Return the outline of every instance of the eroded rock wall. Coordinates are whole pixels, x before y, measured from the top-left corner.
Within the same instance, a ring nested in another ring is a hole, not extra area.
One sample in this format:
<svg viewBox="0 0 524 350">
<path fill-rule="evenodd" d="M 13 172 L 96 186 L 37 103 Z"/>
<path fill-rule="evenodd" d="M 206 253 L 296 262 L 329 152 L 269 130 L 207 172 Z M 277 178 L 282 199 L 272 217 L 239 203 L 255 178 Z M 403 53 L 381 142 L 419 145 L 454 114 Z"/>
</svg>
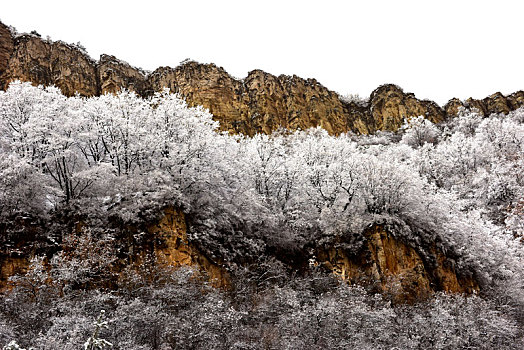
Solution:
<svg viewBox="0 0 524 350">
<path fill-rule="evenodd" d="M 0 293 L 8 288 L 10 282 L 9 279 L 14 276 L 24 274 L 26 273 L 29 267 L 30 263 L 30 257 L 22 256 L 17 256 L 16 254 L 10 255 L 6 255 L 0 254 Z"/>
<path fill-rule="evenodd" d="M 14 80 L 28 81 L 38 85 L 56 85 L 66 96 L 71 96 L 77 93 L 84 96 L 96 96 L 99 92 L 96 76 L 96 62 L 78 48 L 61 42 L 55 42 L 44 40 L 37 36 L 28 34 L 20 36 L 15 39 L 15 48 L 7 63 L 4 85 Z"/>
<path fill-rule="evenodd" d="M 5 86 L 6 72 L 8 65 L 9 58 L 11 57 L 14 50 L 14 41 L 11 34 L 9 28 L 2 23 L 0 23 L 0 87 Z"/>
<path fill-rule="evenodd" d="M 444 120 L 446 116 L 444 111 L 436 103 L 426 100 L 420 100 L 410 93 L 404 93 L 402 89 L 395 85 L 387 84 L 380 87 L 373 91 L 370 98 L 371 113 L 375 122 L 375 130 L 381 130 L 396 131 L 403 123 L 404 119 L 412 117 L 422 116 L 434 123 L 438 123 Z"/>
<path fill-rule="evenodd" d="M 195 246 L 188 241 L 185 217 L 184 212 L 171 207 L 165 209 L 162 218 L 156 223 L 149 226 L 148 231 L 153 237 L 153 253 L 159 266 L 170 266 L 175 268 L 185 266 L 198 268 L 205 273 L 213 286 L 220 287 L 224 287 L 230 285 L 230 278 L 225 268 L 217 263 L 213 262 L 199 251 Z M 141 248 L 140 252 L 147 252 Z"/>
<path fill-rule="evenodd" d="M 138 94 L 143 94 L 147 88 L 145 73 L 139 69 L 133 67 L 127 63 L 119 60 L 114 56 L 103 54 L 98 62 L 96 71 L 99 84 L 98 90 L 99 90 L 101 94 L 110 93 L 118 93 L 123 87 Z"/>
<path fill-rule="evenodd" d="M 445 110 L 448 117 L 452 117 L 458 115 L 459 108 L 462 107 L 471 110 L 477 110 L 480 114 L 482 116 L 486 117 L 492 114 L 506 114 L 519 108 L 524 106 L 524 91 L 518 91 L 505 97 L 502 93 L 497 92 L 481 100 L 470 98 L 464 101 L 455 98 L 450 100 L 444 107 Z"/>
<path fill-rule="evenodd" d="M 396 302 L 412 302 L 426 298 L 435 292 L 440 291 L 470 294 L 479 290 L 479 286 L 472 277 L 461 276 L 455 269 L 455 262 L 446 256 L 435 244 L 431 245 L 426 253 L 421 255 L 416 249 L 394 236 L 385 225 L 375 225 L 364 232 L 365 242 L 363 247 L 357 254 L 335 246 L 318 250 L 315 263 L 326 268 L 350 284 L 368 285 L 376 291 L 391 295 Z"/>
<path fill-rule="evenodd" d="M 216 287 L 227 287 L 230 282 L 229 274 L 223 266 L 211 260 L 203 254 L 192 244 L 188 241 L 187 230 L 184 213 L 176 208 L 170 207 L 164 210 L 158 220 L 147 224 L 144 231 L 144 227 L 133 225 L 124 225 L 117 237 L 119 250 L 118 257 L 110 266 L 111 272 L 116 276 L 120 275 L 122 271 L 129 269 L 140 271 L 146 261 L 153 264 L 151 268 L 158 269 L 169 267 L 177 268 L 190 267 L 201 272 L 203 277 Z M 71 249 L 76 246 L 64 241 L 62 246 L 49 242 L 47 235 L 43 234 L 48 228 L 35 224 L 28 220 L 24 222 L 19 220 L 12 228 L 20 230 L 13 239 L 5 241 L 0 250 L 0 292 L 10 287 L 9 278 L 16 275 L 24 275 L 30 267 L 31 261 L 35 256 L 47 256 L 46 262 L 50 260 L 54 254 L 62 250 L 68 252 L 68 256 L 72 255 Z M 84 222 L 76 222 L 71 228 L 72 234 L 77 238 L 85 234 L 91 228 Z M 144 232 L 144 239 L 137 241 L 133 236 L 139 236 L 139 232 Z M 89 254 L 89 250 L 80 252 L 84 254 Z M 0 232 L 0 235 L 6 236 L 6 232 Z M 62 227 L 61 231 L 66 230 L 66 227 Z M 93 280 L 94 285 L 99 281 Z M 113 252 L 116 256 L 118 252 Z"/>
</svg>

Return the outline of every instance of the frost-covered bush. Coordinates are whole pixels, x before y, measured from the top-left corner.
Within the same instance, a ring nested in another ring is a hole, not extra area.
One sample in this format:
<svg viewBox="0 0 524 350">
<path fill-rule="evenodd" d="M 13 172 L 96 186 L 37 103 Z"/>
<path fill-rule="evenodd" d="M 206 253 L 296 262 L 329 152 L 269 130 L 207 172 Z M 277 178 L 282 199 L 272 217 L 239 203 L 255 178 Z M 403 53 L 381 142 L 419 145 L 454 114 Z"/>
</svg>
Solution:
<svg viewBox="0 0 524 350">
<path fill-rule="evenodd" d="M 362 97 L 358 94 L 346 94 L 344 95 L 339 95 L 340 100 L 346 103 L 350 104 L 352 103 L 362 107 L 366 107 L 369 103 L 369 98 L 366 98 Z"/>
<path fill-rule="evenodd" d="M 404 132 L 401 142 L 402 142 L 416 148 L 416 147 L 420 147 L 427 143 L 436 143 L 440 134 L 440 130 L 430 121 L 421 116 L 415 118 L 411 118 L 405 121 L 401 128 Z"/>
</svg>

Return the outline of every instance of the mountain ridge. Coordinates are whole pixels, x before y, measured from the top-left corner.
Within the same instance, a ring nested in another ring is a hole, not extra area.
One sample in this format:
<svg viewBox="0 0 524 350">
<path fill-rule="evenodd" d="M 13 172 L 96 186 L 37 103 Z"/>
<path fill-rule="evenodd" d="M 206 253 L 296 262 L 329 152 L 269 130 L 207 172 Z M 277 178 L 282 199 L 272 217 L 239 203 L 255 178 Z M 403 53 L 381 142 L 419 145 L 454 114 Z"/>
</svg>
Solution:
<svg viewBox="0 0 524 350">
<path fill-rule="evenodd" d="M 190 106 L 201 105 L 208 109 L 220 123 L 221 130 L 249 135 L 260 133 L 268 134 L 282 127 L 294 130 L 320 126 L 335 135 L 347 132 L 370 134 L 380 130 L 395 131 L 400 128 L 406 118 L 423 116 L 435 124 L 457 115 L 461 107 L 469 109 L 476 108 L 484 117 L 493 113 L 508 113 L 524 105 L 524 90 L 505 96 L 499 91 L 481 100 L 470 98 L 464 101 L 455 98 L 451 99 L 442 107 L 432 101 L 418 98 L 412 93 L 404 92 L 399 86 L 392 84 L 381 85 L 372 92 L 367 102 L 346 99 L 321 84 L 315 79 L 284 75 L 276 76 L 258 69 L 250 71 L 244 79 L 237 79 L 215 64 L 204 64 L 189 60 L 174 68 L 166 66 L 158 68 L 152 72 L 146 72 L 110 55 L 102 54 L 98 61 L 91 58 L 81 47 L 47 39 L 43 39 L 35 33 L 15 35 L 10 28 L 0 22 L 0 88 L 5 90 L 10 82 L 16 80 L 27 81 L 40 85 L 55 85 L 66 95 L 94 96 L 106 93 L 115 93 L 124 88 L 135 92 L 142 97 L 147 97 L 166 87 L 182 96 Z"/>
</svg>

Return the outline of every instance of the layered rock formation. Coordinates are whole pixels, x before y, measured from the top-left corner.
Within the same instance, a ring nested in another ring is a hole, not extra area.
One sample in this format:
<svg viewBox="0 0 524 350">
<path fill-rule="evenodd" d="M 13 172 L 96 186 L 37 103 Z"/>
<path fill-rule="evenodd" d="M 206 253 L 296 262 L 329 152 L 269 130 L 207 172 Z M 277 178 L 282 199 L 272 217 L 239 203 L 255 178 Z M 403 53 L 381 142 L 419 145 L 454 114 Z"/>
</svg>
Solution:
<svg viewBox="0 0 524 350">
<path fill-rule="evenodd" d="M 370 101 L 372 119 L 376 122 L 375 130 L 384 130 L 395 131 L 401 126 L 405 118 L 422 116 L 434 123 L 442 122 L 446 116 L 444 111 L 436 103 L 426 100 L 418 100 L 413 93 L 404 93 L 402 89 L 395 85 L 388 84 L 378 88 L 371 94 Z"/>
<path fill-rule="evenodd" d="M 304 129 L 320 125 L 331 133 L 338 133 L 349 130 L 345 104 L 340 100 L 338 95 L 322 86 L 314 79 L 305 80 L 295 76 L 290 77 L 282 75 L 277 77 L 259 70 L 251 71 L 243 81 L 234 79 L 223 68 L 210 64 L 201 64 L 190 61 L 176 68 L 162 67 L 153 72 L 148 78 L 150 88 L 154 91 L 160 91 L 164 86 L 181 95 L 192 105 L 204 105 L 220 123 L 223 130 L 251 135 L 258 133 L 270 133 L 280 127 L 292 129 Z"/>
<path fill-rule="evenodd" d="M 149 74 L 111 56 L 103 55 L 97 63 L 77 46 L 43 40 L 39 36 L 28 34 L 14 37 L 6 26 L 0 23 L 0 87 L 5 89 L 9 82 L 17 79 L 45 85 L 57 85 L 65 95 L 81 94 L 86 97 L 106 93 L 113 93 L 125 88 L 145 97 L 166 87 L 184 97 L 190 105 L 202 105 L 210 110 L 219 122 L 222 130 L 249 135 L 257 133 L 270 133 L 280 127 L 291 129 L 304 129 L 321 126 L 333 135 L 350 131 L 360 134 L 368 134 L 380 130 L 396 131 L 402 124 L 404 119 L 421 115 L 436 123 L 457 115 L 460 107 L 475 108 L 484 115 L 495 113 L 507 113 L 524 105 L 524 92 L 520 91 L 507 97 L 496 93 L 482 100 L 469 99 L 465 101 L 452 99 L 442 108 L 432 101 L 422 100 L 394 85 L 383 85 L 373 91 L 367 103 L 348 102 L 313 79 L 305 79 L 295 76 L 275 76 L 259 70 L 251 71 L 245 79 L 239 80 L 232 77 L 224 69 L 211 64 L 201 64 L 189 61 L 175 68 L 161 67 Z"/>
<path fill-rule="evenodd" d="M 344 280 L 351 284 L 357 284 L 370 286 L 376 291 L 391 295 L 398 302 L 413 302 L 427 297 L 437 291 L 470 294 L 479 290 L 478 285 L 472 276 L 463 276 L 457 273 L 454 261 L 448 257 L 433 243 L 428 247 L 427 251 L 423 253 L 393 235 L 387 226 L 378 224 L 373 226 L 364 232 L 365 243 L 358 253 L 351 252 L 341 247 L 332 246 L 318 249 L 315 264 L 325 267 Z"/>
<path fill-rule="evenodd" d="M 449 251 L 445 253 L 434 241 L 416 246 L 405 241 L 398 235 L 399 229 L 394 225 L 377 223 L 372 225 L 362 233 L 363 243 L 358 249 L 355 244 L 349 245 L 333 242 L 327 245 L 320 245 L 315 248 L 315 259 L 309 262 L 309 269 L 323 268 L 349 283 L 365 286 L 372 291 L 387 294 L 396 302 L 409 303 L 424 299 L 439 291 L 468 294 L 479 291 L 479 286 L 473 276 L 461 274 L 455 267 L 456 262 Z M 125 284 L 126 275 L 122 273 L 130 269 L 139 272 L 146 265 L 155 270 L 160 270 L 167 267 L 191 267 L 198 271 L 215 287 L 228 288 L 232 285 L 227 263 L 212 260 L 188 239 L 185 214 L 177 208 L 169 207 L 163 210 L 159 218 L 149 223 L 137 225 L 115 224 L 120 227 L 117 239 L 120 259 L 110 264 L 111 272 Z M 16 246 L 3 243 L 4 249 L 0 249 L 0 292 L 9 286 L 9 277 L 26 273 L 30 265 L 31 259 L 37 255 L 51 257 L 61 250 L 71 253 L 71 246 L 46 243 L 47 238 L 42 234 L 46 229 L 29 221 L 15 223 L 21 231 L 17 233 Z M 73 227 L 76 238 L 83 234 L 86 224 L 78 221 Z M 306 261 L 298 262 L 299 271 L 308 265 Z M 307 259 L 307 253 L 300 258 Z M 17 236 L 23 232 L 22 239 Z M 286 257 L 274 256 L 278 259 Z"/>
<path fill-rule="evenodd" d="M 460 107 L 472 110 L 475 109 L 483 116 L 488 116 L 492 114 L 506 114 L 519 108 L 524 106 L 524 91 L 521 90 L 505 97 L 501 92 L 497 92 L 481 100 L 470 98 L 464 101 L 454 98 L 449 101 L 444 108 L 448 116 L 456 116 Z"/>
</svg>

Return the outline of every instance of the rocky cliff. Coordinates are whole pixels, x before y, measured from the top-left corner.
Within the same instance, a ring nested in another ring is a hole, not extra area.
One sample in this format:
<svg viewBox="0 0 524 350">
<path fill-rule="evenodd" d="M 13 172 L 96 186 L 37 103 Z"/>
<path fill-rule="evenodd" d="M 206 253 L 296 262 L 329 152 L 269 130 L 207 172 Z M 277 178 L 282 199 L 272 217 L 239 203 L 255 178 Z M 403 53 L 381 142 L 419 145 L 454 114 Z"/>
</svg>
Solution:
<svg viewBox="0 0 524 350">
<path fill-rule="evenodd" d="M 86 96 L 96 95 L 99 91 L 96 76 L 96 62 L 78 48 L 61 42 L 54 42 L 43 40 L 36 35 L 27 34 L 14 38 L 14 49 L 8 61 L 2 65 L 6 67 L 3 77 L 4 86 L 9 82 L 17 79 L 43 85 L 54 85 L 60 88 L 64 94 L 70 96 L 76 93 Z"/>
<path fill-rule="evenodd" d="M 447 253 L 433 241 L 428 244 L 416 246 L 405 241 L 399 235 L 399 228 L 394 225 L 376 223 L 368 227 L 362 234 L 363 242 L 362 246 L 355 250 L 355 245 L 350 249 L 341 242 L 332 242 L 327 245 L 316 245 L 314 258 L 308 261 L 298 261 L 299 271 L 306 273 L 315 269 L 322 269 L 337 276 L 347 283 L 364 286 L 370 291 L 382 293 L 391 297 L 394 302 L 410 303 L 427 298 L 439 291 L 454 293 L 469 294 L 479 291 L 479 287 L 473 275 L 457 271 L 453 254 Z M 212 260 L 188 239 L 188 230 L 184 213 L 177 208 L 168 207 L 163 210 L 157 219 L 143 224 L 117 224 L 120 228 L 117 236 L 117 250 L 112 253 L 116 259 L 108 265 L 112 275 L 111 280 L 103 282 L 103 286 L 126 284 L 126 271 L 135 271 L 139 273 L 146 266 L 154 270 L 169 268 L 192 267 L 214 286 L 228 289 L 231 285 L 228 263 Z M 30 267 L 31 259 L 37 255 L 51 257 L 61 251 L 67 251 L 69 257 L 76 248 L 65 240 L 61 245 L 51 240 L 45 232 L 48 228 L 26 219 L 12 224 L 18 229 L 14 241 L 5 240 L 0 251 L 0 292 L 9 286 L 9 277 L 26 273 Z M 85 233 L 86 224 L 78 221 L 71 227 L 75 236 L 75 241 Z M 90 255 L 97 254 L 96 242 L 93 241 L 79 249 Z M 12 232 L 12 228 L 2 233 L 2 237 L 7 237 L 6 232 Z M 307 259 L 308 253 L 298 259 Z M 278 260 L 287 257 L 273 256 Z M 232 261 L 233 265 L 241 263 Z"/>
<path fill-rule="evenodd" d="M 440 291 L 455 293 L 470 294 L 479 290 L 479 286 L 473 277 L 459 274 L 455 268 L 455 261 L 445 255 L 443 251 L 433 242 L 424 250 L 410 245 L 399 237 L 395 236 L 394 231 L 388 225 L 374 224 L 364 232 L 365 242 L 361 249 L 357 252 L 350 251 L 337 244 L 317 249 L 315 264 L 328 269 L 341 278 L 351 284 L 367 285 L 376 291 L 390 295 L 396 302 L 412 302 L 426 298 L 435 292 Z"/>
<path fill-rule="evenodd" d="M 203 277 L 216 287 L 227 287 L 230 282 L 229 275 L 225 267 L 211 260 L 201 252 L 195 245 L 188 241 L 185 217 L 183 212 L 173 207 L 169 207 L 164 209 L 158 219 L 141 225 L 131 224 L 119 225 L 117 237 L 118 244 L 113 254 L 119 258 L 108 264 L 112 275 L 119 279 L 125 278 L 124 271 L 129 270 L 139 271 L 144 265 L 151 264 L 151 268 L 155 269 L 189 267 L 201 272 Z M 25 274 L 30 267 L 31 261 L 35 256 L 46 256 L 48 261 L 56 254 L 61 251 L 66 251 L 68 256 L 74 255 L 74 250 L 78 250 L 78 237 L 86 237 L 85 230 L 90 228 L 84 221 L 76 221 L 73 225 L 61 223 L 59 225 L 61 231 L 71 230 L 75 238 L 75 245 L 65 239 L 61 244 L 56 243 L 65 237 L 50 238 L 48 226 L 34 221 L 29 218 L 16 220 L 0 228 L 0 234 L 2 246 L 0 250 L 0 292 L 10 286 L 9 278 L 16 275 Z M 95 246 L 97 242 L 82 242 L 82 249 L 87 249 L 87 255 L 81 258 L 89 259 L 98 253 Z M 105 281 L 105 285 L 119 282 L 111 281 Z"/>
<path fill-rule="evenodd" d="M 153 241 L 153 248 L 151 252 L 155 258 L 158 266 L 170 266 L 175 268 L 185 266 L 197 268 L 204 272 L 209 279 L 211 284 L 217 287 L 225 287 L 229 285 L 230 279 L 227 271 L 224 266 L 212 261 L 188 241 L 185 216 L 183 212 L 172 207 L 168 207 L 164 211 L 163 215 L 159 221 L 150 225 L 147 230 L 154 238 L 148 241 Z M 145 254 L 148 250 L 139 249 L 140 254 Z"/>
<path fill-rule="evenodd" d="M 124 87 L 129 90 L 141 94 L 145 93 L 146 87 L 146 82 L 145 73 L 141 70 L 131 66 L 127 63 L 119 60 L 116 57 L 108 55 L 101 55 L 100 59 L 96 67 L 97 80 L 99 83 L 98 90 L 101 94 L 108 93 L 116 93 Z"/>
<path fill-rule="evenodd" d="M 202 105 L 210 110 L 219 122 L 222 130 L 249 135 L 257 133 L 269 133 L 281 127 L 292 129 L 303 129 L 320 126 L 333 135 L 349 131 L 361 134 L 373 133 L 378 130 L 397 130 L 402 124 L 404 118 L 423 115 L 433 122 L 439 122 L 457 114 L 459 107 L 476 108 L 484 115 L 495 113 L 507 113 L 524 105 L 524 92 L 520 91 L 508 96 L 496 93 L 481 100 L 470 99 L 463 101 L 452 99 L 442 108 L 432 101 L 417 99 L 414 94 L 406 93 L 396 85 L 382 85 L 372 92 L 367 102 L 348 101 L 323 86 L 314 79 L 305 79 L 295 76 L 275 76 L 260 70 L 251 71 L 245 79 L 239 80 L 232 77 L 224 69 L 213 64 L 204 64 L 188 61 L 175 68 L 161 67 L 149 74 L 109 55 L 102 55 L 98 62 L 94 61 L 78 46 L 44 40 L 35 34 L 13 35 L 7 27 L 0 23 L 0 87 L 5 89 L 9 82 L 17 79 L 45 85 L 56 85 L 67 95 L 79 94 L 85 96 L 116 92 L 123 88 L 134 91 L 141 96 L 148 96 L 167 87 L 183 96 L 190 105 Z"/>
<path fill-rule="evenodd" d="M 456 270 L 456 261 L 451 251 L 444 254 L 444 250 L 433 241 L 427 244 L 413 245 L 399 237 L 399 228 L 394 225 L 377 223 L 369 226 L 362 234 L 363 243 L 359 249 L 337 242 L 316 246 L 313 260 L 298 262 L 299 270 L 305 272 L 320 269 L 333 274 L 348 283 L 364 286 L 369 290 L 387 295 L 396 303 L 410 303 L 426 299 L 436 292 L 443 291 L 451 293 L 469 294 L 479 292 L 479 286 L 472 274 Z M 191 267 L 197 271 L 215 287 L 228 289 L 231 285 L 228 263 L 212 260 L 188 239 L 188 230 L 184 213 L 172 206 L 162 210 L 160 217 L 150 222 L 141 224 L 118 224 L 117 251 L 112 253 L 117 259 L 108 265 L 112 277 L 102 282 L 102 286 L 114 286 L 125 285 L 129 271 L 149 274 L 151 270 L 161 270 L 167 268 Z M 30 267 L 31 259 L 37 255 L 51 257 L 61 251 L 67 251 L 69 255 L 74 254 L 70 242 L 64 241 L 61 245 L 49 240 L 49 236 L 44 233 L 48 228 L 26 219 L 12 224 L 19 229 L 14 240 L 4 242 L 0 251 L 0 292 L 10 287 L 9 278 L 16 275 L 25 274 Z M 77 222 L 72 227 L 75 237 L 81 237 L 85 233 L 86 223 Z M 89 246 L 97 244 L 92 242 L 80 249 L 88 249 L 91 255 L 96 253 L 98 248 Z M 2 237 L 8 237 L 5 232 L 12 232 L 12 228 L 2 233 Z M 304 254 L 301 259 L 307 259 L 308 254 Z M 273 256 L 278 260 L 286 257 Z M 231 262 L 236 266 L 237 262 Z"/>
<path fill-rule="evenodd" d="M 6 77 L 6 72 L 10 58 L 13 53 L 14 49 L 14 41 L 11 32 L 7 26 L 0 22 L 0 87 L 5 87 L 5 80 L 9 78 Z"/>
</svg>

